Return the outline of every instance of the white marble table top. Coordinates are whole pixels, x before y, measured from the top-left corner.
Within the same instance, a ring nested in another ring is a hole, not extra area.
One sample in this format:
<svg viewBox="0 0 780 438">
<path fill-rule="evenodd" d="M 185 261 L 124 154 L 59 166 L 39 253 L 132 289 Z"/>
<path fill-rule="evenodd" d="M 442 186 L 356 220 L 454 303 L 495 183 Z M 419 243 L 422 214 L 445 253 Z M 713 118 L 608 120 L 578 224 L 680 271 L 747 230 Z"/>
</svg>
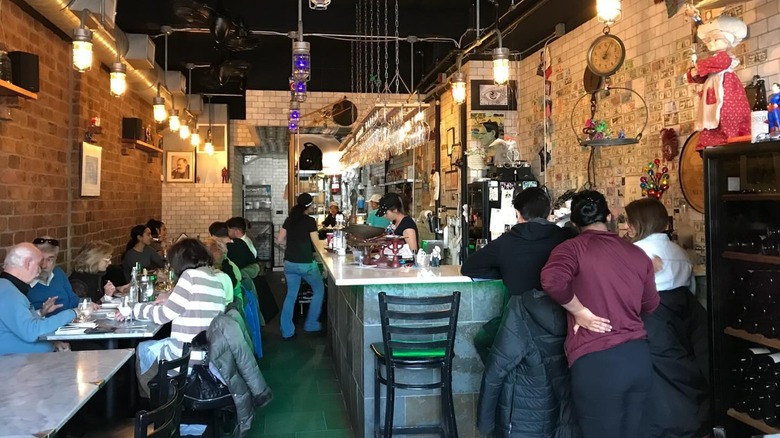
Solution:
<svg viewBox="0 0 780 438">
<path fill-rule="evenodd" d="M 352 255 L 338 256 L 327 251 L 325 247 L 325 241 L 319 241 L 315 247 L 325 267 L 337 286 L 393 284 L 423 284 L 472 282 L 471 277 L 463 276 L 460 272 L 460 265 L 444 265 L 438 268 L 429 268 L 425 269 L 412 267 L 394 268 L 361 267 L 356 264 Z"/>
<path fill-rule="evenodd" d="M 61 334 L 51 333 L 40 336 L 38 340 L 55 341 L 99 340 L 123 339 L 142 338 L 151 338 L 159 331 L 162 326 L 149 321 L 145 321 L 119 322 L 115 320 L 103 318 L 98 314 L 96 321 L 100 327 L 116 327 L 116 331 L 105 333 L 65 333 Z"/>
<path fill-rule="evenodd" d="M 0 356 L 0 381 L 6 382 L 0 394 L 0 437 L 51 437 L 135 354 L 132 349 L 127 350 L 109 350 L 70 352 L 19 354 Z"/>
</svg>

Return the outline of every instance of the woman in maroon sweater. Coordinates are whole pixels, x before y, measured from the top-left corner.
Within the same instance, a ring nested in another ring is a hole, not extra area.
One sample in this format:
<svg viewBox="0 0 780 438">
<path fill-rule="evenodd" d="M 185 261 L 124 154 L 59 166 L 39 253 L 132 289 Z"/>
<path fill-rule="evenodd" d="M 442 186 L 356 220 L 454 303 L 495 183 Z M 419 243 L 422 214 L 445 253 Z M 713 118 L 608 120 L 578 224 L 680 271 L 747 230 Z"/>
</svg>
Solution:
<svg viewBox="0 0 780 438">
<path fill-rule="evenodd" d="M 582 230 L 580 235 L 561 244 L 554 249 L 541 274 L 542 287 L 547 294 L 562 305 L 569 313 L 568 321 L 569 327 L 565 347 L 572 378 L 572 390 L 577 417 L 585 438 L 624 438 L 640 436 L 643 407 L 651 384 L 652 372 L 649 348 L 641 314 L 652 312 L 659 305 L 659 296 L 656 289 L 652 262 L 641 249 L 627 242 L 608 230 L 606 224 L 611 215 L 604 196 L 596 191 L 583 191 L 573 197 L 571 220 Z"/>
</svg>

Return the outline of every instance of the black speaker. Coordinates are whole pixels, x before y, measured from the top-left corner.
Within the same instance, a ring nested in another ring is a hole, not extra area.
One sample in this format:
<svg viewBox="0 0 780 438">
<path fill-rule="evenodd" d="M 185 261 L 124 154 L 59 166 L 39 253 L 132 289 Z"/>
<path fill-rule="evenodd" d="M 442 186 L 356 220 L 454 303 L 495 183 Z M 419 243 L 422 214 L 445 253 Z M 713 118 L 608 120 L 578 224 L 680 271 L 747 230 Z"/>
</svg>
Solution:
<svg viewBox="0 0 780 438">
<path fill-rule="evenodd" d="M 145 139 L 144 132 L 143 121 L 139 118 L 131 118 L 123 117 L 122 122 L 122 138 L 125 139 L 135 140 L 139 140 L 143 141 Z"/>
<path fill-rule="evenodd" d="M 39 58 L 36 54 L 18 51 L 13 51 L 8 53 L 8 55 L 11 61 L 12 73 L 12 83 L 26 90 L 37 93 L 39 90 Z"/>
</svg>

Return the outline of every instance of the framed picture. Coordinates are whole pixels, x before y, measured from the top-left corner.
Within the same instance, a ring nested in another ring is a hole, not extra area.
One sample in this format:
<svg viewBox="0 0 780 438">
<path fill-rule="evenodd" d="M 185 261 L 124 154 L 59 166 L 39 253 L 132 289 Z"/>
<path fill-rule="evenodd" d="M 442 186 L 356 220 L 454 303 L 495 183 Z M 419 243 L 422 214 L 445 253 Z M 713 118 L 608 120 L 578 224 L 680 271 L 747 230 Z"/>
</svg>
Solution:
<svg viewBox="0 0 780 438">
<path fill-rule="evenodd" d="M 167 182 L 194 182 L 195 156 L 194 151 L 166 151 L 166 158 L 165 173 Z"/>
<path fill-rule="evenodd" d="M 492 80 L 471 80 L 471 110 L 517 110 L 517 82 L 511 79 L 506 85 L 496 85 Z"/>
<path fill-rule="evenodd" d="M 84 197 L 96 197 L 100 196 L 101 173 L 102 167 L 102 148 L 98 146 L 83 141 L 81 149 L 81 182 L 80 195 Z"/>
<path fill-rule="evenodd" d="M 227 137 L 227 125 L 223 124 L 211 124 L 211 133 L 212 143 L 215 153 L 224 152 L 226 151 Z M 209 124 L 197 124 L 197 131 L 200 135 L 201 139 L 201 143 L 198 147 L 198 153 L 206 153 L 205 146 L 206 140 L 208 137 Z"/>
</svg>

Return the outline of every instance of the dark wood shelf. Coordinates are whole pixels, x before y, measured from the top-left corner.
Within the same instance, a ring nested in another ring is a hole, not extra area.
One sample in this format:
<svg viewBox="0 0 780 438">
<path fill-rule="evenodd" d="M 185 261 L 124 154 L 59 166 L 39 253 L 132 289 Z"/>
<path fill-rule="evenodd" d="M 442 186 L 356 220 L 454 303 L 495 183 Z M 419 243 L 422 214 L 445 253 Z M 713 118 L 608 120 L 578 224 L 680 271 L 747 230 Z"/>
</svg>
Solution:
<svg viewBox="0 0 780 438">
<path fill-rule="evenodd" d="M 732 408 L 727 410 L 727 415 L 739 421 L 763 432 L 770 434 L 776 434 L 780 433 L 780 429 L 774 428 L 768 425 L 763 421 L 759 420 L 755 420 L 748 415 L 737 411 Z"/>
<path fill-rule="evenodd" d="M 24 89 L 7 81 L 0 80 L 0 96 L 20 97 L 26 99 L 37 100 L 37 94 Z"/>
<path fill-rule="evenodd" d="M 776 349 L 780 349 L 780 339 L 768 338 L 760 334 L 752 334 L 747 332 L 747 331 L 730 327 L 726 327 L 724 330 L 725 334 L 748 341 L 770 347 Z"/>
<path fill-rule="evenodd" d="M 766 264 L 773 264 L 780 265 L 780 257 L 776 256 L 770 256 L 759 254 L 754 254 L 744 253 L 733 251 L 726 251 L 722 253 L 722 257 L 727 259 Z"/>
<path fill-rule="evenodd" d="M 163 154 L 163 150 L 153 145 L 139 140 L 127 139 L 122 139 L 122 155 L 128 155 L 131 149 L 135 149 L 143 151 L 148 153 L 149 157 L 149 162 L 152 162 L 152 159 L 157 156 Z"/>
<path fill-rule="evenodd" d="M 740 193 L 727 194 L 723 194 L 721 198 L 725 201 L 776 201 L 780 200 L 780 193 L 776 192 L 770 193 L 748 193 L 744 194 Z"/>
</svg>

